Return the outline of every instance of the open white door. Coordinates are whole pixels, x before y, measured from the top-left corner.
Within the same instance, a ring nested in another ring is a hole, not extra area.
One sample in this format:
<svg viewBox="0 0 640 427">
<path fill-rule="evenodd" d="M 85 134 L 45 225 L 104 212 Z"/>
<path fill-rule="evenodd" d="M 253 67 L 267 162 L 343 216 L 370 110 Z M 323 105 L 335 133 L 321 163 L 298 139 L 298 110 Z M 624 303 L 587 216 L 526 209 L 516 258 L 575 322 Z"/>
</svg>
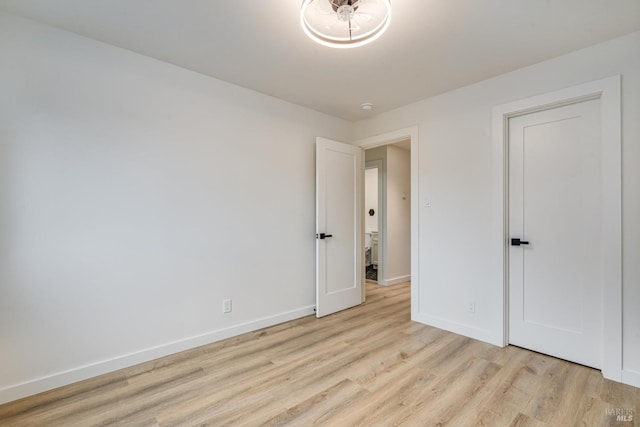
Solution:
<svg viewBox="0 0 640 427">
<path fill-rule="evenodd" d="M 317 137 L 316 147 L 316 315 L 320 317 L 361 304 L 363 300 L 363 241 L 363 176 L 364 172 L 363 161 L 363 150 L 358 147 Z"/>
</svg>

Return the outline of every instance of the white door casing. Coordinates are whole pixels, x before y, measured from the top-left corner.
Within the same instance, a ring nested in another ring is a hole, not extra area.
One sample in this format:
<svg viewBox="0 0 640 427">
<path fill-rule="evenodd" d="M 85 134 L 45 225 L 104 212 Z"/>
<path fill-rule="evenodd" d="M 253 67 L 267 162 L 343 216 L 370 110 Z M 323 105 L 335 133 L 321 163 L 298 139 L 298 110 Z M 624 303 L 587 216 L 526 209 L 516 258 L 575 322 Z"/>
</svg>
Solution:
<svg viewBox="0 0 640 427">
<path fill-rule="evenodd" d="M 511 242 L 509 253 L 509 343 L 599 369 L 602 362 L 602 295 L 604 288 L 602 269 L 602 205 L 600 99 L 592 99 L 515 117 L 509 119 L 509 222 L 510 238 L 520 238 L 527 243 Z"/>
<path fill-rule="evenodd" d="M 605 378 L 617 381 L 627 382 L 622 366 L 622 249 L 621 150 L 621 76 L 614 76 L 495 106 L 492 112 L 492 162 L 494 166 L 492 170 L 494 218 L 493 228 L 496 255 L 501 265 L 500 299 L 503 303 L 502 315 L 496 319 L 498 323 L 495 336 L 491 341 L 498 345 L 507 345 L 509 341 L 509 290 L 508 269 L 510 252 L 508 221 L 509 216 L 508 171 L 508 123 L 511 117 L 549 109 L 590 99 L 601 99 L 601 133 L 602 137 L 601 156 L 602 204 L 600 205 L 603 249 L 602 271 L 606 288 L 603 295 L 602 372 Z"/>
<path fill-rule="evenodd" d="M 419 242 L 419 213 L 420 208 L 419 197 L 420 193 L 419 176 L 419 129 L 417 125 L 388 132 L 362 139 L 356 142 L 357 145 L 365 150 L 402 141 L 409 139 L 411 143 L 411 200 L 411 319 L 417 321 L 424 323 L 428 323 L 423 314 L 421 314 L 419 305 L 420 301 L 420 274 L 419 261 L 420 257 L 419 252 L 420 247 Z M 379 237 L 384 241 L 384 224 L 379 225 Z M 381 256 L 384 264 L 384 252 Z"/>
<path fill-rule="evenodd" d="M 361 304 L 363 300 L 363 247 L 364 165 L 362 148 L 322 138 L 317 138 L 316 145 L 316 316 L 320 317 Z"/>
</svg>

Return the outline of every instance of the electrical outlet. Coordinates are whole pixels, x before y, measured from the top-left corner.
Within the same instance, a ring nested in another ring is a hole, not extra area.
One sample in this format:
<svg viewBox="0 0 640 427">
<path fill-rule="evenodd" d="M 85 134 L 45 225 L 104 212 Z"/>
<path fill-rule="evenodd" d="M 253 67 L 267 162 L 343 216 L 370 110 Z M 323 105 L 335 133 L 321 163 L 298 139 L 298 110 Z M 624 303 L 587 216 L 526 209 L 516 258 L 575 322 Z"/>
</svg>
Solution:
<svg viewBox="0 0 640 427">
<path fill-rule="evenodd" d="M 223 313 L 230 313 L 232 310 L 232 300 L 230 299 L 224 299 L 223 302 Z"/>
<path fill-rule="evenodd" d="M 467 312 L 472 313 L 472 314 L 475 313 L 475 301 L 469 301 L 467 305 Z"/>
</svg>

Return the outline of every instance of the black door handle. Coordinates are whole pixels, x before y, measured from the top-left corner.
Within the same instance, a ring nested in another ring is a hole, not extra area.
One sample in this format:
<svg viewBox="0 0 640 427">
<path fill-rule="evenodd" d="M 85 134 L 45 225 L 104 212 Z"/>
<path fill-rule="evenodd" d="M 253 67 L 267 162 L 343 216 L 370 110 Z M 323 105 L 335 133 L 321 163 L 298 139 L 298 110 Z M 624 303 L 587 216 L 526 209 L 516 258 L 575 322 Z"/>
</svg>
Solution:
<svg viewBox="0 0 640 427">
<path fill-rule="evenodd" d="M 529 241 L 525 241 L 520 239 L 521 238 L 512 238 L 511 241 L 511 245 L 514 246 L 529 245 Z"/>
<path fill-rule="evenodd" d="M 320 234 L 316 234 L 316 238 L 319 239 L 324 240 L 322 239 L 333 237 L 331 234 L 319 233 Z"/>
</svg>

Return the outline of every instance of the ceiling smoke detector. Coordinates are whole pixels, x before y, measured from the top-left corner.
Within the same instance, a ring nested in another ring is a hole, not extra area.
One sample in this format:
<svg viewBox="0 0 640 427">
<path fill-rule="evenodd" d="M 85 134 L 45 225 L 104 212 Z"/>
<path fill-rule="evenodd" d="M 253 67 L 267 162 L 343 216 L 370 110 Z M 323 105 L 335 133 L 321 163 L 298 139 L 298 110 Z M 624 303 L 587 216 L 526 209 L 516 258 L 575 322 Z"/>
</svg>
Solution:
<svg viewBox="0 0 640 427">
<path fill-rule="evenodd" d="M 389 26 L 391 18 L 391 7 L 390 0 L 303 0 L 300 13 L 300 22 L 305 33 L 313 40 L 325 46 L 336 48 L 350 48 L 365 45 L 375 40 L 383 34 Z"/>
<path fill-rule="evenodd" d="M 369 111 L 367 110 L 372 110 L 374 106 L 373 105 L 372 103 L 364 103 L 360 105 L 360 108 L 363 110 Z"/>
</svg>

